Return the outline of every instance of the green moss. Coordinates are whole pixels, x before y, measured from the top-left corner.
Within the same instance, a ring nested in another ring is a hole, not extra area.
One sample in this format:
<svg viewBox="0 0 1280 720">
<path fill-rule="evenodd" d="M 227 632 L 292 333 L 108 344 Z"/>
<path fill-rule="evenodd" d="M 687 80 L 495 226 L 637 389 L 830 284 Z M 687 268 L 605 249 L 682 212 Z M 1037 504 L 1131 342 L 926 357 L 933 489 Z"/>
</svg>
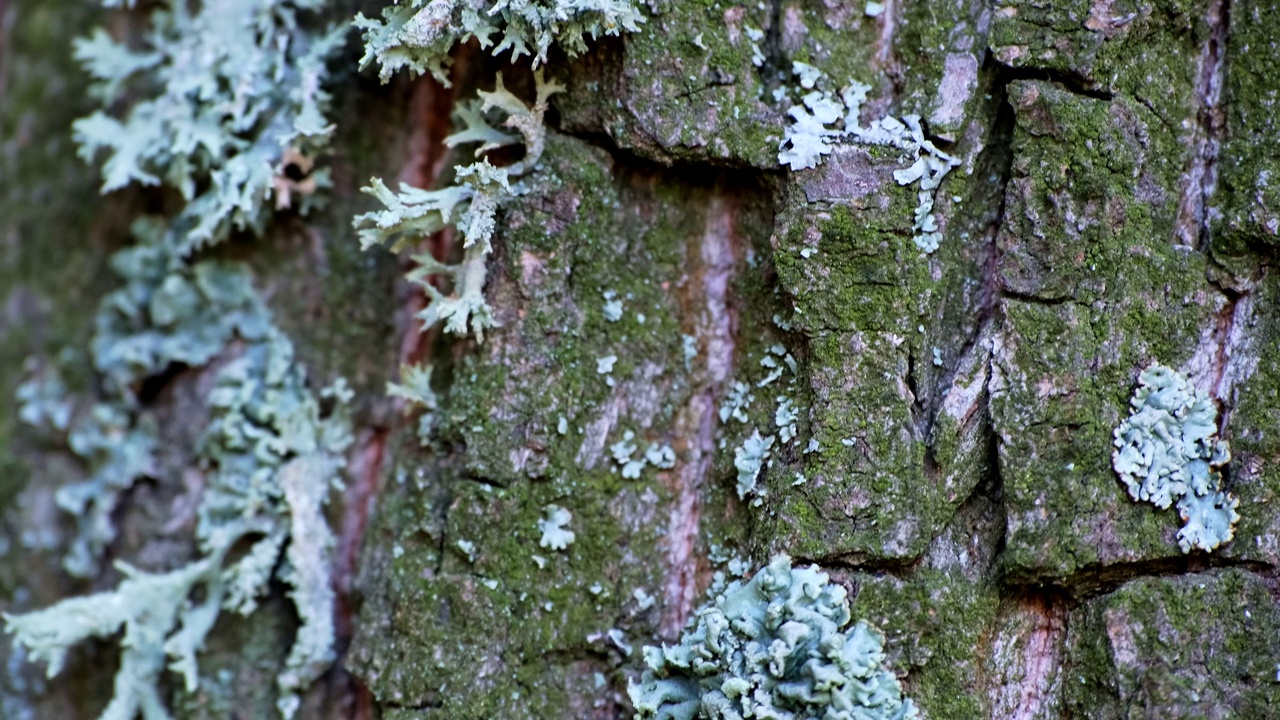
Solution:
<svg viewBox="0 0 1280 720">
<path fill-rule="evenodd" d="M 1192 359 L 1206 329 L 1214 327 L 1227 299 L 1207 281 L 1204 256 L 1174 247 L 1171 241 L 1181 179 L 1169 148 L 1177 143 L 1176 135 L 1124 98 L 1107 102 L 1081 97 L 1043 83 L 1018 82 L 1009 87 L 1015 115 L 1012 174 L 1007 201 L 1008 230 L 1000 235 L 1000 280 L 1013 296 L 1002 303 L 991 408 L 1000 442 L 1000 456 L 1011 520 L 1006 559 L 1012 573 L 1066 575 L 1085 567 L 1167 554 L 1172 549 L 1168 517 L 1130 504 L 1109 465 L 1112 430 L 1122 417 L 1138 370 L 1157 360 L 1178 368 Z"/>
<path fill-rule="evenodd" d="M 1274 110 L 1277 92 L 1271 71 L 1280 61 L 1280 48 L 1263 20 L 1280 12 L 1280 6 L 1273 0 L 1249 0 L 1231 5 L 1230 41 L 1225 49 L 1222 107 L 1226 120 L 1223 146 L 1217 158 L 1218 183 L 1211 201 L 1213 225 L 1212 248 L 1216 257 L 1237 260 L 1256 245 L 1274 247 L 1280 240 L 1280 155 L 1275 140 L 1280 129 Z"/>
<path fill-rule="evenodd" d="M 1183 119 L 1194 115 L 1200 45 L 1207 40 L 1207 29 L 1201 19 L 1202 7 L 1188 3 L 1154 2 L 1137 8 L 1121 22 L 1114 22 L 1120 16 L 1084 0 L 1044 5 L 1022 0 L 1002 3 L 1001 11 L 994 13 L 990 40 L 995 59 L 1013 66 L 1052 72 L 1071 79 L 1094 91 L 1121 94 L 1149 108 L 1166 127 L 1178 128 Z"/>
<path fill-rule="evenodd" d="M 595 697 L 606 703 L 622 686 L 621 666 L 636 661 L 607 636 L 612 629 L 629 645 L 653 641 L 664 606 L 642 606 L 633 593 L 638 589 L 664 602 L 667 521 L 691 457 L 691 405 L 708 387 L 705 350 L 686 367 L 682 338 L 702 332 L 683 320 L 704 311 L 703 246 L 724 179 L 707 173 L 678 178 L 637 163 L 620 170 L 608 154 L 572 138 L 550 135 L 538 184 L 507 211 L 488 292 L 502 326 L 450 367 L 432 451 L 446 460 L 437 466 L 406 458 L 404 486 L 384 501 L 379 532 L 388 532 L 372 586 L 379 588 L 363 612 L 352 663 L 383 703 L 422 706 L 441 718 L 542 717 L 560 714 L 573 698 Z M 696 553 L 704 558 L 712 545 L 739 545 L 749 528 L 724 495 L 732 492 L 732 447 L 725 445 L 699 491 L 701 511 Z M 674 470 L 646 467 L 637 479 L 623 479 L 607 448 L 631 430 L 642 451 L 649 443 L 670 444 L 678 456 Z M 569 510 L 575 540 L 561 552 L 539 547 L 539 521 L 551 503 Z M 763 254 L 766 203 L 740 210 L 737 237 Z M 749 357 L 781 337 L 745 318 L 772 315 L 745 304 L 742 353 Z M 755 268 L 733 259 L 746 303 L 772 303 L 772 293 L 760 290 L 768 261 Z M 614 323 L 604 317 L 605 290 L 623 301 L 623 316 Z M 596 361 L 611 354 L 619 357 L 610 374 L 599 374 Z M 605 688 L 594 688 L 594 673 L 606 678 Z"/>
<path fill-rule="evenodd" d="M 852 607 L 855 617 L 863 618 L 884 632 L 891 665 L 905 669 L 904 688 L 926 717 L 964 720 L 990 717 L 979 682 L 978 655 L 975 651 L 995 617 L 998 604 L 997 596 L 964 579 L 926 568 L 905 579 L 855 572 L 848 578 L 857 584 L 858 592 Z"/>
<path fill-rule="evenodd" d="M 1280 699 L 1280 689 L 1275 682 L 1275 658 L 1280 651 L 1280 620 L 1263 579 L 1239 568 L 1170 578 L 1143 578 L 1130 582 L 1113 593 L 1090 601 L 1070 614 L 1062 685 L 1066 712 L 1084 717 L 1117 718 L 1134 715 L 1174 718 L 1211 717 L 1221 713 L 1240 718 L 1269 718 Z"/>
</svg>

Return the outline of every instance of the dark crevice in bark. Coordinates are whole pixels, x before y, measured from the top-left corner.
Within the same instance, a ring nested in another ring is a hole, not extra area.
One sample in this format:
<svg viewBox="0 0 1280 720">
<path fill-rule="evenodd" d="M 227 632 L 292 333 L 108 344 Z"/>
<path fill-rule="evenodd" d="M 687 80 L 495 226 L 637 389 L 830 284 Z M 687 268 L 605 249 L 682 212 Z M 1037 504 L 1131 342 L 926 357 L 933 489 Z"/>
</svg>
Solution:
<svg viewBox="0 0 1280 720">
<path fill-rule="evenodd" d="M 929 440 L 933 423 L 931 416 L 926 410 L 918 375 L 916 352 L 907 351 L 907 367 L 904 380 L 912 398 L 910 406 L 910 411 L 915 429 L 926 442 L 925 463 L 927 472 L 930 465 L 936 468 L 937 464 L 932 460 L 932 444 Z"/>
<path fill-rule="evenodd" d="M 798 556 L 794 558 L 796 565 L 816 564 L 825 569 L 834 569 L 867 574 L 893 577 L 900 580 L 908 580 L 924 562 L 924 556 L 908 558 L 885 558 L 881 557 L 869 558 L 863 553 L 851 552 L 847 553 L 811 557 L 805 556 Z"/>
<path fill-rule="evenodd" d="M 1006 578 L 1007 592 L 1016 593 L 1041 588 L 1052 588 L 1068 597 L 1076 604 L 1111 593 L 1131 581 L 1155 577 L 1174 577 L 1225 568 L 1239 568 L 1266 577 L 1274 576 L 1276 569 L 1268 563 L 1226 557 L 1220 554 L 1196 551 L 1188 555 L 1170 556 L 1148 560 L 1097 567 L 1085 567 L 1065 578 Z"/>
<path fill-rule="evenodd" d="M 1002 300 L 1013 301 L 1049 307 L 1065 305 L 1076 302 L 1075 298 L 1070 296 L 1061 296 L 1047 297 L 1010 290 L 1006 287 L 1001 287 L 1000 296 Z"/>
<path fill-rule="evenodd" d="M 1000 64 L 1000 84 L 1002 88 L 1015 81 L 1038 81 L 1050 83 L 1070 93 L 1084 97 L 1108 102 L 1114 99 L 1114 92 L 1098 87 L 1083 76 L 1065 69 L 1033 67 L 1014 67 Z"/>
<path fill-rule="evenodd" d="M 759 71 L 765 82 L 765 94 L 770 93 L 786 79 L 791 78 L 791 68 L 782 41 L 782 0 L 769 0 L 769 21 L 761 49 L 765 59 Z"/>
<path fill-rule="evenodd" d="M 982 243 L 982 253 L 977 270 L 979 291 L 970 311 L 973 317 L 962 345 L 940 375 L 928 409 L 929 427 L 925 436 L 929 439 L 928 454 L 932 454 L 932 434 L 942 404 L 965 362 L 976 350 L 995 319 L 1001 294 L 999 275 L 1000 251 L 997 239 L 1005 220 L 1007 187 L 1012 176 L 1014 113 L 1007 97 L 1007 79 L 1003 76 L 1002 67 L 987 54 L 981 73 L 992 80 L 991 103 L 994 116 L 984 149 L 975 163 L 974 178 L 995 178 L 995 182 L 981 185 L 977 198 L 965 203 L 969 207 L 989 208 L 978 221 Z"/>
</svg>

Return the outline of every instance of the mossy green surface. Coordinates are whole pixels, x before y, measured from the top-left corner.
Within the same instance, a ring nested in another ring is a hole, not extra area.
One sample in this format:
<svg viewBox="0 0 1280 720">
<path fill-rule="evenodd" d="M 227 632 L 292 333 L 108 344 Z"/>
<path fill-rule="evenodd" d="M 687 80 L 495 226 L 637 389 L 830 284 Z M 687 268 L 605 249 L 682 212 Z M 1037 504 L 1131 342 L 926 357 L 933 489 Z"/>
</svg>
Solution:
<svg viewBox="0 0 1280 720">
<path fill-rule="evenodd" d="M 1071 612 L 1068 624 L 1062 682 L 1064 711 L 1067 715 L 1107 720 L 1138 717 L 1183 718 L 1235 718 L 1253 720 L 1275 717 L 1280 704 L 1280 685 L 1275 680 L 1277 659 L 1280 655 L 1280 617 L 1266 579 L 1242 569 L 1228 569 L 1168 578 L 1136 578 L 1111 594 L 1089 601 Z"/>
<path fill-rule="evenodd" d="M 903 579 L 892 576 L 854 573 L 847 577 L 857 585 L 857 595 L 852 604 L 853 617 L 869 622 L 884 633 L 889 665 L 903 677 L 904 693 L 916 703 L 924 717 L 954 720 L 978 720 L 991 717 L 978 684 L 979 676 L 978 659 L 973 650 L 981 645 L 985 633 L 996 614 L 998 599 L 995 593 L 958 575 L 931 569 L 923 569 Z"/>
<path fill-rule="evenodd" d="M 1146 108 L 1165 126 L 1176 133 L 1190 135 L 1194 124 L 1183 124 L 1183 120 L 1196 112 L 1197 61 L 1203 43 L 1207 41 L 1209 32 L 1205 19 L 1211 0 L 1146 0 L 1121 6 L 1095 3 L 1088 0 L 1048 3 L 1038 3 L 1031 0 L 1002 0 L 993 7 L 990 40 L 993 58 L 1011 67 L 1033 69 L 1070 82 L 1091 93 L 1121 95 Z"/>
<path fill-rule="evenodd" d="M 991 218 L 965 208 L 964 199 L 989 195 L 994 178 L 982 174 L 954 173 L 939 190 L 947 237 L 937 255 L 926 255 L 912 242 L 911 217 L 917 194 L 894 183 L 891 173 L 905 163 L 895 150 L 857 147 L 836 150 L 817 170 L 800 173 L 778 223 L 775 257 L 780 285 L 795 308 L 788 321 L 806 337 L 811 436 L 819 445 L 797 461 L 807 481 L 792 487 L 790 476 L 777 477 L 767 527 L 771 547 L 810 557 L 843 557 L 847 560 L 903 560 L 918 557 L 980 480 L 987 460 L 986 417 L 981 409 L 986 377 L 986 344 L 978 342 L 988 297 L 982 277 L 987 254 L 979 240 Z M 986 171 L 989 163 L 980 157 L 975 163 Z"/>
<path fill-rule="evenodd" d="M 1238 258 L 1258 245 L 1273 248 L 1280 242 L 1280 153 L 1276 139 L 1280 134 L 1280 114 L 1275 110 L 1280 92 L 1274 78 L 1276 67 L 1280 66 L 1280 41 L 1276 37 L 1273 20 L 1280 12 L 1280 4 L 1272 0 L 1246 0 L 1231 3 L 1230 40 L 1225 46 L 1223 101 L 1226 127 L 1221 130 L 1222 147 L 1217 159 L 1218 185 L 1209 201 L 1214 220 L 1213 251 L 1219 257 Z"/>
<path fill-rule="evenodd" d="M 1136 372 L 1157 360 L 1178 367 L 1191 361 L 1229 299 L 1208 281 L 1205 257 L 1172 243 L 1179 179 L 1175 137 L 1122 97 L 1109 102 L 1083 97 L 1042 82 L 1016 82 L 1009 87 L 1015 115 L 1014 158 L 1007 197 L 1006 223 L 997 240 L 1001 250 L 1000 279 L 1008 294 L 1001 303 L 992 385 L 992 407 L 1009 512 L 1006 567 L 1016 578 L 1061 578 L 1086 568 L 1179 554 L 1172 540 L 1177 518 L 1129 502 L 1110 467 L 1111 432 L 1125 414 Z"/>
<path fill-rule="evenodd" d="M 610 154 L 577 140 L 552 134 L 537 185 L 508 210 L 488 290 L 501 326 L 447 369 L 450 390 L 442 399 L 432 461 L 406 459 L 403 482 L 385 498 L 374 537 L 381 537 L 365 583 L 370 590 L 350 664 L 381 702 L 407 717 L 554 718 L 589 697 L 609 708 L 620 701 L 631 646 L 654 641 L 668 601 L 665 597 L 668 522 L 699 449 L 690 414 L 694 398 L 714 387 L 702 329 L 681 324 L 693 313 L 704 312 L 704 238 L 721 179 L 705 173 L 683 179 L 635 167 L 619 170 Z M 693 562 L 705 568 L 711 544 L 741 544 L 747 525 L 729 522 L 737 503 L 725 504 L 732 470 L 732 449 L 718 449 L 699 494 L 701 509 Z M 638 479 L 624 479 L 608 449 L 630 430 L 641 452 L 652 443 L 671 445 L 678 460 L 671 471 L 646 466 Z M 768 207 L 741 209 L 735 237 L 727 239 L 735 272 L 756 275 L 744 258 L 767 223 L 748 222 Z M 562 551 L 539 547 L 539 521 L 551 503 L 569 510 L 575 540 Z M 606 290 L 623 301 L 623 316 L 613 323 L 604 316 Z M 699 338 L 700 353 L 686 365 L 682 348 L 685 334 Z M 599 373 L 599 358 L 617 356 L 610 373 Z"/>
<path fill-rule="evenodd" d="M 618 146 L 662 163 L 699 162 L 715 165 L 746 165 L 766 170 L 779 168 L 777 155 L 788 108 L 799 102 L 802 91 L 792 73 L 792 61 L 804 61 L 827 73 L 837 88 L 852 80 L 875 82 L 874 64 L 876 25 L 858 9 L 816 6 L 795 2 L 767 5 L 708 2 L 662 2 L 641 31 L 625 37 L 625 52 L 607 43 L 600 55 L 579 60 L 563 103 L 566 129 L 607 134 Z M 786 89 L 787 99 L 776 101 L 772 93 L 779 88 Z M 758 30 L 760 40 L 750 38 Z"/>
</svg>

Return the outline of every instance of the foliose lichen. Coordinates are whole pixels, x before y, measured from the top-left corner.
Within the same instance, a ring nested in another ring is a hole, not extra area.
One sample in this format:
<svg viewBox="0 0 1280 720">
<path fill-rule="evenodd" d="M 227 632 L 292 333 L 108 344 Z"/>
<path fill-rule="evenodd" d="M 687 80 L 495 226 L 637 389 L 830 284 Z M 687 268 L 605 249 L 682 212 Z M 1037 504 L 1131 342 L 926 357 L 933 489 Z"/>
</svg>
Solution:
<svg viewBox="0 0 1280 720">
<path fill-rule="evenodd" d="M 233 228 L 262 231 L 274 208 L 290 207 L 297 193 L 304 211 L 315 188 L 329 184 L 324 168 L 296 180 L 289 177 L 284 166 L 293 163 L 295 173 L 309 168 L 313 158 L 326 147 L 333 128 L 324 117 L 330 99 L 324 90 L 325 60 L 342 45 L 345 27 L 317 34 L 301 26 L 298 14 L 323 8 L 324 0 L 229 0 L 202 3 L 194 10 L 185 2 L 157 2 L 142 49 L 112 39 L 103 28 L 76 43 L 75 54 L 96 81 L 92 92 L 108 108 L 126 97 L 142 96 L 119 118 L 102 109 L 73 124 L 82 157 L 90 161 L 105 149 L 103 192 L 111 191 L 135 182 L 145 185 L 166 184 L 180 191 L 187 204 L 175 222 L 184 232 L 170 234 L 178 256 L 225 238 Z M 120 6 L 120 1 L 105 0 L 105 6 Z"/>
<path fill-rule="evenodd" d="M 903 151 L 912 162 L 911 166 L 894 172 L 894 179 L 900 185 L 918 184 L 918 202 L 914 214 L 914 242 L 926 254 L 936 250 L 941 240 L 937 219 L 933 211 L 935 191 L 952 168 L 960 164 L 960 160 L 942 151 L 926 135 L 919 115 L 908 115 L 898 118 L 887 116 L 862 127 L 859 116 L 870 86 L 852 80 L 839 93 L 821 88 L 827 77 L 805 63 L 795 63 L 793 71 L 805 92 L 800 104 L 792 106 L 787 112 L 794 122 L 785 129 L 778 155 L 779 163 L 795 170 L 813 168 L 842 141 L 868 145 L 889 146 Z"/>
<path fill-rule="evenodd" d="M 7 631 L 37 659 L 48 660 L 50 676 L 59 673 L 67 648 L 89 637 L 109 637 L 123 626 L 125 631 L 115 695 L 102 718 L 163 718 L 157 687 L 167 654 L 170 668 L 183 676 L 189 693 L 197 684 L 195 657 L 222 608 L 248 615 L 275 576 L 286 582 L 302 623 L 280 681 L 282 714 L 289 718 L 297 704 L 296 692 L 314 680 L 332 660 L 332 593 L 327 566 L 332 536 L 320 510 L 344 463 L 342 454 L 352 439 L 343 407 L 349 396 L 341 383 L 316 397 L 306 386 L 305 373 L 294 363 L 292 345 L 274 326 L 241 267 L 206 260 L 190 269 L 166 275 L 166 279 L 191 280 L 198 302 L 177 304 L 187 310 L 179 313 L 153 288 L 144 307 L 174 321 L 168 327 L 151 325 L 119 338 L 118 346 L 181 348 L 173 357 L 203 357 L 211 338 L 189 324 L 195 311 L 241 318 L 223 327 L 222 351 L 235 333 L 249 347 L 219 372 L 209 398 L 213 416 L 197 450 L 197 463 L 206 471 L 205 486 L 197 512 L 197 538 L 202 557 L 182 570 L 154 575 L 117 563 L 127 578 L 117 589 L 86 598 L 69 599 L 38 612 L 5 616 Z M 116 532 L 110 518 L 120 494 L 151 470 L 159 439 L 153 423 L 137 409 L 136 398 L 127 393 L 94 404 L 87 416 L 74 422 L 68 439 L 73 450 L 91 462 L 92 474 L 87 480 L 62 487 L 56 498 L 80 523 L 65 564 L 74 574 L 88 574 Z M 124 250 L 118 266 L 130 267 L 134 259 L 161 251 L 154 245 Z M 120 309 L 113 302 L 144 284 L 133 276 L 129 285 L 102 303 L 105 315 Z M 253 545 L 233 563 L 228 556 L 232 547 L 248 539 Z M 335 398 L 335 412 L 325 417 L 319 408 L 322 397 Z M 162 363 L 171 355 L 160 354 L 149 356 Z"/>
<path fill-rule="evenodd" d="M 1132 413 L 1114 432 L 1113 466 L 1133 499 L 1150 502 L 1163 509 L 1176 502 L 1179 515 L 1185 524 L 1177 536 L 1181 550 L 1188 553 L 1193 548 L 1210 551 L 1232 540 L 1236 523 L 1239 519 L 1237 498 L 1223 490 L 1220 469 L 1231 461 L 1228 442 L 1218 438 L 1217 409 L 1212 399 L 1192 385 L 1186 376 L 1160 364 L 1154 364 L 1140 374 L 1138 387 L 1131 401 Z"/>
<path fill-rule="evenodd" d="M 412 248 L 417 241 L 447 227 L 456 227 L 463 240 L 464 256 L 459 264 L 444 263 L 425 252 L 410 255 L 417 265 L 407 278 L 428 295 L 428 305 L 416 316 L 428 327 L 442 320 L 447 332 L 462 335 L 472 333 L 482 342 L 484 330 L 497 325 L 484 296 L 487 256 L 491 253 L 497 214 L 501 207 L 526 189 L 519 181 L 532 173 L 539 160 L 546 140 L 543 122 L 550 96 L 563 88 L 545 79 L 540 71 L 535 73 L 536 99 L 530 107 L 505 88 L 500 74 L 493 92 L 479 92 L 480 98 L 460 105 L 458 115 L 466 127 L 444 139 L 447 146 L 478 143 L 473 164 L 455 167 L 457 184 L 436 190 L 425 190 L 402 184 L 398 193 L 393 192 L 377 177 L 363 190 L 377 198 L 385 209 L 359 215 L 353 220 L 363 249 L 387 243 L 394 252 Z M 507 167 L 494 167 L 483 155 L 486 151 L 519 143 L 525 146 L 525 158 Z M 451 278 L 454 292 L 446 296 L 430 280 L 438 274 Z M 502 132 L 492 126 L 486 114 L 505 116 L 504 126 L 519 133 Z"/>
<path fill-rule="evenodd" d="M 673 720 L 738 720 L 742 718 L 821 718 L 825 720 L 904 720 L 919 717 L 913 702 L 903 698 L 899 680 L 884 665 L 883 638 L 864 621 L 849 625 L 851 617 L 845 589 L 815 567 L 794 569 L 788 556 L 779 556 L 747 582 L 734 581 L 708 605 L 700 608 L 677 646 L 644 648 L 646 668 L 639 682 L 632 682 L 628 690 L 638 718 Z"/>
<path fill-rule="evenodd" d="M 76 577 L 89 577 L 116 534 L 111 518 L 119 496 L 139 479 L 153 474 L 154 456 L 159 441 L 152 421 L 140 412 L 136 391 L 145 379 L 175 364 L 196 367 L 207 363 L 235 337 L 261 341 L 270 327 L 270 318 L 242 269 L 216 261 L 206 261 L 194 266 L 171 266 L 172 254 L 162 241 L 163 226 L 148 218 L 134 224 L 134 232 L 143 244 L 118 252 L 112 259 L 112 268 L 126 284 L 103 298 L 98 307 L 90 356 L 107 394 L 77 415 L 54 367 L 19 387 L 22 415 L 33 424 L 66 434 L 68 447 L 88 465 L 88 478 L 62 486 L 56 495 L 57 504 L 77 520 L 77 532 L 64 559 L 64 568 Z"/>
<path fill-rule="evenodd" d="M 455 45 L 473 38 L 496 56 L 510 49 L 512 61 L 528 54 L 535 69 L 545 62 L 551 46 L 556 43 L 573 57 L 587 49 L 587 39 L 637 30 L 644 18 L 630 0 L 429 0 L 398 1 L 383 9 L 381 20 L 358 15 L 354 24 L 363 31 L 365 46 L 360 68 L 376 61 L 380 66 L 380 77 L 385 82 L 396 70 L 407 69 L 415 74 L 430 73 L 443 84 L 449 85 L 450 54 Z"/>
<path fill-rule="evenodd" d="M 567 529 L 567 525 L 573 519 L 569 510 L 553 504 L 545 507 L 546 517 L 537 522 L 541 534 L 539 546 L 553 550 L 564 550 L 575 540 L 576 534 L 571 530 Z"/>
<path fill-rule="evenodd" d="M 123 122 L 100 111 L 76 124 L 76 135 L 86 159 L 107 148 L 104 192 L 130 183 L 171 184 L 189 201 L 170 221 L 141 220 L 133 227 L 137 245 L 117 253 L 111 264 L 126 284 L 100 302 L 90 353 L 103 396 L 77 414 L 51 367 L 20 388 L 21 417 L 67 435 L 68 445 L 88 464 L 89 478 L 60 488 L 56 501 L 80 523 L 65 563 L 72 574 L 89 575 L 116 534 L 110 518 L 121 493 L 154 470 L 160 434 L 138 395 L 145 381 L 173 367 L 200 367 L 224 357 L 208 399 L 212 416 L 193 454 L 205 480 L 195 524 L 199 558 L 172 572 L 149 573 L 117 561 L 125 579 L 113 590 L 63 601 L 43 610 L 3 617 L 16 642 L 57 675 L 70 647 L 90 637 L 108 638 L 123 630 L 120 666 L 103 720 L 168 719 L 159 688 L 166 667 L 182 677 L 187 693 L 196 691 L 199 680 L 196 657 L 223 608 L 248 615 L 276 578 L 286 584 L 301 624 L 278 680 L 280 713 L 291 718 L 299 704 L 298 694 L 332 663 L 334 601 L 328 555 L 334 541 L 321 509 L 336 484 L 352 436 L 345 408 L 351 396 L 341 381 L 317 394 L 308 389 L 305 372 L 294 360 L 292 343 L 275 327 L 244 266 L 207 257 L 191 264 L 191 251 L 223 240 L 236 228 L 260 231 L 272 212 L 324 185 L 323 170 L 304 178 L 331 130 L 324 120 L 323 60 L 342 40 L 338 31 L 313 36 L 298 24 L 297 12 L 322 7 L 320 0 L 231 0 L 219 3 L 161 3 L 152 13 L 146 51 L 131 50 L 100 31 L 77 46 L 77 54 L 98 81 L 97 92 L 106 104 L 122 99 L 128 82 L 156 91 L 127 110 Z"/>
</svg>

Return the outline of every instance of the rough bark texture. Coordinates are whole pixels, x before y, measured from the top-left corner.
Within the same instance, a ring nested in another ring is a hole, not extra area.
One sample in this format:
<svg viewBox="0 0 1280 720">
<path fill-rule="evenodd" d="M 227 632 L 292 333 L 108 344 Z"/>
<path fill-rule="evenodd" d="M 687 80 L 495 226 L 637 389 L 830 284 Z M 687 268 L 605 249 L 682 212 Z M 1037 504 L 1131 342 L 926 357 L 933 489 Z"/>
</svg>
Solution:
<svg viewBox="0 0 1280 720">
<path fill-rule="evenodd" d="M 345 492 L 333 509 L 343 660 L 309 695 L 300 718 L 629 718 L 626 683 L 639 672 L 639 645 L 673 641 L 717 572 L 737 557 L 757 568 L 778 551 L 820 564 L 850 589 L 855 615 L 879 627 L 906 690 L 928 718 L 1266 718 L 1280 716 L 1280 413 L 1280 280 L 1269 266 L 1280 244 L 1280 122 L 1275 75 L 1280 65 L 1280 5 L 1272 0 L 889 1 L 876 19 L 858 2 L 776 0 L 766 3 L 656 2 L 641 33 L 599 41 L 587 56 L 548 63 L 569 90 L 556 98 L 538 185 L 504 215 L 486 293 L 502 325 L 479 344 L 419 331 L 410 314 L 421 306 L 390 254 L 360 254 L 348 219 L 371 205 L 356 189 L 372 174 L 429 187 L 452 161 L 442 147 L 453 97 L 490 85 L 500 64 L 468 47 L 459 51 L 454 90 L 401 77 L 386 87 L 355 71 L 356 40 L 334 67 L 337 131 L 333 199 L 319 216 L 279 217 L 269 234 L 218 250 L 253 263 L 258 283 L 318 385 L 343 374 L 357 391 L 358 432 Z M 91 107 L 68 44 L 107 17 L 84 3 L 0 0 L 0 398 L 11 398 L 28 362 L 86 352 L 95 301 L 113 286 L 104 264 L 139 208 L 162 209 L 173 198 L 139 190 L 98 197 L 96 174 L 75 158 L 68 123 Z M 1227 480 L 1243 515 L 1233 543 L 1211 555 L 1178 551 L 1176 513 L 1132 502 L 1110 467 L 1111 431 L 1126 414 L 1138 371 L 1155 360 L 1185 370 L 1219 402 L 1222 433 L 1235 452 Z M 917 113 L 961 161 L 937 197 L 945 241 L 927 257 L 912 243 L 913 190 L 895 184 L 896 151 L 841 147 L 814 170 L 784 173 L 775 161 L 786 109 L 768 99 L 793 59 L 874 85 L 869 115 Z M 93 581 L 73 582 L 59 568 L 70 525 L 51 500 L 56 488 L 84 474 L 70 455 L 20 426 L 13 404 L 0 400 L 0 610 L 28 610 L 115 583 L 109 563 Z M 109 556 L 164 570 L 191 557 L 195 482 L 185 470 L 204 410 L 205 370 L 191 367 L 156 380 L 148 411 L 162 420 L 168 449 L 154 481 L 137 485 L 115 514 L 122 531 Z M 223 617 L 200 663 L 206 681 L 194 696 L 171 688 L 177 718 L 272 717 L 276 675 L 297 621 L 282 600 L 247 619 Z M 56 680 L 1 647 L 0 716 L 93 718 L 109 696 L 115 651 L 107 643 L 81 648 Z M 771 429 L 778 385 L 759 387 L 746 424 L 719 415 L 733 382 L 760 383 L 774 344 L 796 357 L 800 436 L 762 474 L 763 504 L 738 500 L 733 449 L 755 427 Z M 433 360 L 442 401 L 433 443 L 419 447 L 411 419 L 381 391 L 402 361 Z M 675 448 L 676 467 L 622 479 L 608 449 L 624 432 Z M 570 509 L 577 540 L 561 553 L 539 547 L 538 521 L 551 503 Z M 755 67 L 746 27 L 764 29 L 764 66 Z M 625 300 L 620 322 L 604 318 L 606 290 Z M 439 256 L 457 251 L 448 233 L 422 242 Z M 530 92 L 528 72 L 513 67 L 507 85 Z M 88 369 L 71 383 L 89 397 L 95 382 Z M 609 385 L 596 360 L 618 356 Z"/>
</svg>

